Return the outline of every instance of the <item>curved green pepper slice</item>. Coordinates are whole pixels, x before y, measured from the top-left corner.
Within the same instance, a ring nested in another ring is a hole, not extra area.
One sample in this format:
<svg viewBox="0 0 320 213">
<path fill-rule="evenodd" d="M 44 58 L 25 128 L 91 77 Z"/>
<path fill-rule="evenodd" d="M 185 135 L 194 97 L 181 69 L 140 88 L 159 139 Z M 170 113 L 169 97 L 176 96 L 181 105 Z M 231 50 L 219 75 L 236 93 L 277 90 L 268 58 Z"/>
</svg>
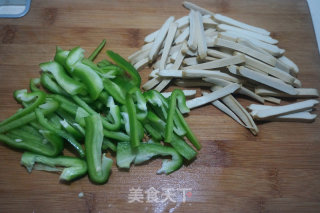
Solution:
<svg viewBox="0 0 320 213">
<path fill-rule="evenodd" d="M 31 169 L 40 170 L 51 172 L 61 172 L 59 179 L 63 181 L 71 181 L 76 179 L 85 175 L 87 171 L 87 165 L 85 161 L 77 158 L 66 156 L 52 157 L 48 157 L 28 152 L 25 152 L 22 156 L 21 161 L 21 165 L 25 166 L 28 172 L 30 172 L 33 170 Z M 67 168 L 58 168 L 60 167 L 65 167 Z"/>
<path fill-rule="evenodd" d="M 108 158 L 103 154 L 101 150 L 103 141 L 103 128 L 101 119 L 99 115 L 95 114 L 96 115 L 91 115 L 85 118 L 86 126 L 85 145 L 86 151 L 86 155 L 88 167 L 88 171 L 90 180 L 96 183 L 101 184 L 105 183 L 108 180 L 113 162 L 112 159 Z"/>
</svg>

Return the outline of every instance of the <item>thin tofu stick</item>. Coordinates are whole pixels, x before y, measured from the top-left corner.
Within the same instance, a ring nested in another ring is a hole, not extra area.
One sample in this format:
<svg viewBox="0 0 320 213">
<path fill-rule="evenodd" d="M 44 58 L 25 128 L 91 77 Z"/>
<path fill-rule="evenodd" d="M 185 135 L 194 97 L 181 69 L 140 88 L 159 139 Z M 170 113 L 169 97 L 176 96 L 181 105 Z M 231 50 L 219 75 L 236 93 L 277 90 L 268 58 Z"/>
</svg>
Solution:
<svg viewBox="0 0 320 213">
<path fill-rule="evenodd" d="M 182 70 L 160 70 L 162 71 L 158 71 L 160 72 L 158 73 L 160 77 L 169 78 L 181 78 L 183 77 Z"/>
<path fill-rule="evenodd" d="M 144 38 L 144 42 L 149 43 L 154 41 L 157 36 L 159 32 L 159 30 L 157 30 L 149 34 Z"/>
<path fill-rule="evenodd" d="M 279 104 L 281 103 L 281 99 L 269 96 L 264 96 L 263 98 L 264 100 L 272 103 Z"/>
<path fill-rule="evenodd" d="M 214 101 L 220 98 L 230 94 L 234 92 L 241 87 L 240 86 L 240 85 L 234 83 L 227 86 L 216 91 L 200 97 L 189 100 L 186 103 L 187 105 L 190 109 L 198 107 Z"/>
<path fill-rule="evenodd" d="M 175 23 L 171 23 L 169 27 L 169 29 L 166 37 L 163 52 L 160 61 L 160 65 L 159 69 L 162 70 L 166 67 L 165 66 L 169 53 L 173 40 L 177 30 L 177 24 Z"/>
<path fill-rule="evenodd" d="M 266 43 L 258 40 L 254 38 L 250 38 L 250 42 L 257 46 L 266 51 L 272 55 L 277 57 L 283 55 L 285 51 L 285 50 L 278 47 L 278 46 Z M 223 31 L 225 32 L 220 32 L 221 35 L 227 37 L 232 38 L 235 40 L 240 38 L 244 39 L 248 39 L 249 38 L 241 34 L 238 34 L 232 31 Z"/>
<path fill-rule="evenodd" d="M 150 78 L 155 78 L 159 76 L 158 73 L 159 75 L 159 69 L 154 69 L 149 75 Z"/>
<path fill-rule="evenodd" d="M 253 38 L 264 42 L 266 43 L 273 44 L 277 44 L 278 42 L 278 40 L 276 40 L 270 37 L 271 36 L 261 35 L 261 34 L 250 31 L 236 27 L 230 25 L 224 24 L 220 24 L 217 26 L 218 30 L 223 31 L 231 31 L 235 33 L 241 34 L 249 38 Z"/>
<path fill-rule="evenodd" d="M 182 90 L 183 94 L 184 92 L 185 97 L 191 99 L 189 98 L 194 98 L 196 94 L 196 90 Z M 161 93 L 165 98 L 167 98 L 171 96 L 172 92 L 165 92 Z"/>
<path fill-rule="evenodd" d="M 203 25 L 205 29 L 209 29 L 216 28 L 216 27 L 218 24 L 209 17 L 204 17 L 203 15 Z"/>
<path fill-rule="evenodd" d="M 134 68 L 139 71 L 140 71 L 147 65 L 148 65 L 149 60 L 147 57 L 141 60 L 135 64 L 134 63 Z"/>
<path fill-rule="evenodd" d="M 191 50 L 196 50 L 197 48 L 197 39 L 196 41 L 197 33 L 197 27 L 196 16 L 196 12 L 193 10 L 191 10 L 189 14 L 189 26 L 190 30 L 188 42 L 188 45 Z"/>
<path fill-rule="evenodd" d="M 252 118 L 245 108 L 231 95 L 228 95 L 222 98 L 221 99 L 221 100 L 225 105 L 229 107 L 229 109 L 233 111 L 243 122 L 246 126 L 252 133 L 253 135 L 257 135 L 259 130 L 258 129 Z M 211 87 L 211 90 L 214 91 L 222 87 L 217 86 L 215 87 Z"/>
<path fill-rule="evenodd" d="M 141 53 L 147 50 L 151 51 L 150 50 L 153 44 L 153 42 L 150 43 L 148 43 L 142 46 L 140 50 L 137 51 L 128 57 L 128 60 L 131 62 L 134 58 L 138 57 Z"/>
<path fill-rule="evenodd" d="M 312 122 L 316 119 L 317 115 L 316 114 L 312 114 L 308 112 L 296 112 L 298 113 L 293 113 L 291 114 L 274 117 L 268 118 L 262 119 L 264 120 L 269 121 L 273 121 L 290 122 L 304 122 L 308 123 Z"/>
<path fill-rule="evenodd" d="M 207 69 L 213 69 L 223 67 L 225 67 L 229 65 L 239 64 L 245 62 L 245 58 L 243 55 L 239 55 L 237 56 L 232 56 L 230 57 L 217 60 L 208 62 L 195 65 L 184 67 L 185 70 L 192 69 L 204 70 Z"/>
<path fill-rule="evenodd" d="M 184 1 L 183 4 L 184 7 L 190 10 L 192 10 L 199 11 L 201 14 L 206 15 L 206 14 L 214 16 L 214 13 L 201 7 L 190 2 Z"/>
<path fill-rule="evenodd" d="M 219 47 L 223 47 L 231 49 L 245 54 L 260 60 L 266 63 L 272 65 L 270 66 L 275 66 L 277 62 L 277 59 L 270 55 L 266 55 L 253 49 L 243 45 L 239 44 L 235 42 L 230 41 L 223 39 L 217 38 L 215 41 L 214 45 Z"/>
<path fill-rule="evenodd" d="M 141 50 L 140 54 L 137 55 L 133 58 L 132 58 L 130 62 L 132 63 L 130 64 L 135 64 L 142 60 L 142 59 L 147 58 L 151 49 L 151 48 L 149 49 Z"/>
<path fill-rule="evenodd" d="M 253 49 L 266 55 L 271 55 L 270 53 L 262 49 L 254 44 L 249 40 L 246 38 L 239 38 L 235 41 L 238 43 L 243 45 L 248 46 L 248 47 Z"/>
<path fill-rule="evenodd" d="M 219 100 L 215 100 L 217 101 L 213 101 L 212 104 L 214 106 L 229 116 L 241 125 L 244 126 L 245 126 L 243 122 L 239 119 L 235 113 L 231 111 L 228 107 Z M 203 95 L 207 95 L 209 93 L 205 92 L 202 92 Z"/>
<path fill-rule="evenodd" d="M 144 90 L 149 90 L 156 86 L 157 85 L 161 82 L 160 77 L 157 77 L 153 78 L 145 83 L 142 87 Z"/>
<path fill-rule="evenodd" d="M 292 85 L 295 79 L 294 77 L 287 73 L 275 67 L 273 67 L 264 63 L 249 56 L 245 56 L 246 61 L 246 65 L 248 65 L 266 73 L 278 78 L 283 81 Z"/>
<path fill-rule="evenodd" d="M 242 66 L 238 69 L 234 66 L 233 67 L 229 66 L 228 69 L 231 73 L 245 77 L 252 80 L 268 86 L 286 93 L 292 95 L 296 95 L 297 93 L 295 89 L 290 85 L 286 84 L 282 81 L 278 79 L 268 76 L 264 75 L 249 69 Z"/>
<path fill-rule="evenodd" d="M 189 22 L 189 18 L 188 16 L 184 16 L 180 18 L 175 21 L 175 22 L 177 25 L 178 29 L 184 28 L 184 27 L 188 26 Z"/>
<path fill-rule="evenodd" d="M 282 115 L 277 116 L 275 117 L 271 117 L 259 119 L 259 120 L 268 121 L 285 121 L 304 122 L 312 122 L 318 116 L 314 114 L 309 113 L 313 110 L 312 109 L 308 109 L 308 110 L 300 112 L 293 113 Z M 271 109 L 275 106 L 261 105 L 251 104 L 248 108 L 249 110 L 253 112 L 253 111 L 266 110 Z"/>
<path fill-rule="evenodd" d="M 198 64 L 198 61 L 197 57 L 188 57 L 190 58 L 185 58 L 182 63 L 183 63 L 183 64 L 188 66 Z"/>
<path fill-rule="evenodd" d="M 155 59 L 165 38 L 169 28 L 170 24 L 174 21 L 174 17 L 172 16 L 170 16 L 162 26 L 159 31 L 159 32 L 156 37 L 153 44 L 149 54 L 149 60 L 152 61 Z"/>
<path fill-rule="evenodd" d="M 205 36 L 214 36 L 218 35 L 218 33 L 215 29 L 211 28 L 209 28 L 205 30 Z"/>
<path fill-rule="evenodd" d="M 206 39 L 205 37 L 203 24 L 202 15 L 197 10 L 196 15 L 196 37 L 198 49 L 198 53 L 200 57 L 200 59 L 204 59 L 207 55 L 207 48 Z"/>
<path fill-rule="evenodd" d="M 260 28 L 249 25 L 233 19 L 226 16 L 224 16 L 220 14 L 216 14 L 215 13 L 214 18 L 217 22 L 221 22 L 222 23 L 227 24 L 241 28 L 249 31 L 257 33 L 263 35 L 268 36 L 271 34 L 267 30 Z"/>
<path fill-rule="evenodd" d="M 295 95 L 290 95 L 279 91 L 271 88 L 259 87 L 258 86 L 255 90 L 255 93 L 259 95 L 266 96 L 278 97 L 293 98 L 318 98 L 319 96 L 318 90 L 313 88 L 295 88 L 295 91 L 298 93 Z"/>
<path fill-rule="evenodd" d="M 304 111 L 312 108 L 320 102 L 316 100 L 305 100 L 307 101 L 297 102 L 299 103 L 290 104 L 282 106 L 275 106 L 271 108 L 256 111 L 252 111 L 251 114 L 255 119 L 262 119 L 270 117 L 274 117 L 287 114 Z"/>
<path fill-rule="evenodd" d="M 212 49 L 208 49 L 207 52 L 208 55 L 218 58 L 225 58 L 233 56 L 226 53 L 216 50 Z"/>
<path fill-rule="evenodd" d="M 291 60 L 285 56 L 283 56 L 277 59 L 279 60 L 285 64 L 287 64 L 289 66 L 291 71 L 293 71 L 296 75 L 299 71 L 299 69 L 297 65 Z"/>
<path fill-rule="evenodd" d="M 261 103 L 264 103 L 264 99 L 260 96 L 256 94 L 250 90 L 248 89 L 243 86 L 241 86 L 237 91 L 238 94 L 241 94 L 249 97 Z M 209 77 L 203 79 L 204 81 L 209 82 L 221 87 L 224 87 L 230 84 L 231 82 L 222 79 Z"/>
<path fill-rule="evenodd" d="M 175 44 L 179 44 L 185 41 L 185 39 L 186 41 L 189 35 L 190 29 L 189 27 L 186 27 L 180 35 L 176 38 L 174 42 Z"/>
<path fill-rule="evenodd" d="M 240 83 L 241 82 L 239 79 L 232 76 L 226 73 L 223 73 L 217 70 L 218 71 L 212 70 L 183 70 L 182 75 L 183 77 L 196 78 L 206 78 L 204 77 L 213 78 L 217 78 L 226 80 L 232 82 L 236 83 Z"/>
<path fill-rule="evenodd" d="M 203 80 L 195 79 L 197 80 L 193 79 L 178 79 L 174 81 L 175 85 L 182 87 L 210 87 L 214 84 L 205 82 Z"/>
<path fill-rule="evenodd" d="M 184 53 L 187 48 L 187 44 L 185 43 L 183 43 L 176 59 L 174 64 L 171 67 L 170 65 L 170 69 L 176 70 L 179 69 L 184 58 Z M 163 79 L 161 83 L 155 88 L 155 90 L 161 92 L 170 82 L 172 78 L 165 78 L 167 79 Z M 167 68 L 169 69 L 168 65 Z"/>
</svg>

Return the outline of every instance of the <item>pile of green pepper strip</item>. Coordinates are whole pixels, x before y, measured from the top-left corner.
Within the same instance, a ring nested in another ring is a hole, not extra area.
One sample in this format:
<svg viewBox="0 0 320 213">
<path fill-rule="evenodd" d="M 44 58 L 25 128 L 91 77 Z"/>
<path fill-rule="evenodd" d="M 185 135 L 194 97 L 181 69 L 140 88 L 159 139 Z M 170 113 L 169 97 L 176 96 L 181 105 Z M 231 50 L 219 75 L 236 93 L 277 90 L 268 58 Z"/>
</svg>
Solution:
<svg viewBox="0 0 320 213">
<path fill-rule="evenodd" d="M 118 168 L 130 168 L 131 163 L 140 164 L 156 156 L 171 156 L 171 160 L 164 158 L 162 167 L 157 173 L 171 174 L 183 165 L 183 159 L 192 160 L 198 153 L 183 139 L 185 135 L 196 149 L 200 150 L 201 146 L 182 115 L 189 112 L 184 95 L 180 90 L 174 90 L 171 96 L 167 99 L 163 97 L 161 93 L 152 90 L 142 93 L 140 89 L 141 79 L 139 74 L 134 67 L 119 55 L 109 50 L 107 54 L 114 64 L 105 59 L 97 63 L 92 62 L 103 48 L 106 42 L 104 39 L 88 58 L 84 58 L 84 49 L 77 47 L 67 51 L 57 47 L 54 60 L 39 64 L 42 71 L 41 77 L 30 80 L 30 93 L 26 89 L 14 91 L 14 97 L 24 108 L 0 123 L 0 140 L 10 147 L 25 151 L 21 159 L 21 164 L 25 166 L 29 172 L 33 169 L 57 172 L 61 172 L 60 180 L 71 181 L 87 174 L 92 182 L 102 184 L 108 180 L 113 162 L 104 152 L 108 149 L 116 154 Z M 69 146 L 77 152 L 78 157 L 63 156 L 62 152 L 65 146 Z M 41 85 L 45 90 L 40 90 Z"/>
</svg>

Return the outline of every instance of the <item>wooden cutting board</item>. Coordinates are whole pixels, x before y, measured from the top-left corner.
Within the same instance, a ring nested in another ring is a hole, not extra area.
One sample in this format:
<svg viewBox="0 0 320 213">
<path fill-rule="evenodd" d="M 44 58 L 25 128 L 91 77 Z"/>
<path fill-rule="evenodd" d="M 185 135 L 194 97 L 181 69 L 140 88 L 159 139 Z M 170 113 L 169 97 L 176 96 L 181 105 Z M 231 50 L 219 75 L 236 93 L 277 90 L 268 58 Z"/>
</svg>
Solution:
<svg viewBox="0 0 320 213">
<path fill-rule="evenodd" d="M 198 158 L 171 175 L 155 175 L 161 164 L 161 159 L 154 160 L 142 166 L 133 166 L 129 171 L 119 171 L 115 165 L 108 183 L 104 185 L 94 185 L 85 177 L 70 184 L 61 184 L 58 180 L 58 175 L 35 171 L 30 174 L 19 164 L 21 153 L 0 145 L 0 212 L 193 212 L 320 212 L 320 118 L 311 124 L 299 123 L 262 123 L 258 125 L 260 132 L 256 137 L 218 110 L 209 105 L 192 111 L 187 120 L 203 145 Z M 19 107 L 12 98 L 12 92 L 17 89 L 27 88 L 30 78 L 39 76 L 39 63 L 53 59 L 56 44 L 67 49 L 78 45 L 90 52 L 104 37 L 108 41 L 107 47 L 127 57 L 142 45 L 144 36 L 160 27 L 169 16 L 173 15 L 177 18 L 188 14 L 179 1 L 159 0 L 142 1 L 76 0 L 33 0 L 30 12 L 22 19 L 0 19 L 0 121 L 14 113 Z M 194 2 L 208 9 L 266 29 L 272 32 L 272 36 L 280 41 L 279 46 L 286 49 L 286 56 L 294 60 L 300 67 L 299 78 L 305 87 L 314 87 L 319 89 L 320 61 L 309 11 L 305 0 L 205 0 Z M 152 190 L 163 196 L 163 202 L 147 202 Z M 132 202 L 133 190 L 144 197 L 138 201 Z M 165 193 L 169 189 L 172 199 L 166 199 Z M 252 102 L 243 99 L 239 99 L 246 106 Z M 144 83 L 147 78 L 147 71 L 142 71 Z M 82 198 L 77 197 L 80 192 L 85 193 Z M 185 191 L 185 202 L 183 202 L 183 191 Z M 103 53 L 98 60 L 104 57 Z"/>
</svg>

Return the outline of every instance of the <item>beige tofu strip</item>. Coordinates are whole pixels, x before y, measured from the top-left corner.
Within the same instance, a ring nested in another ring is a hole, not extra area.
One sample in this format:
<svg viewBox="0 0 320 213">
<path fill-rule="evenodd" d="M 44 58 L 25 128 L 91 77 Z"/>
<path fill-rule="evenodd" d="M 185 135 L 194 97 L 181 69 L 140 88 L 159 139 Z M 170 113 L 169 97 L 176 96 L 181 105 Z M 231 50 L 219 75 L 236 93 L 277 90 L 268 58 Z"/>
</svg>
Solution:
<svg viewBox="0 0 320 213">
<path fill-rule="evenodd" d="M 279 104 L 281 103 L 281 99 L 269 96 L 266 96 L 262 97 L 264 100 L 272 103 Z"/>
<path fill-rule="evenodd" d="M 214 13 L 197 5 L 187 1 L 184 1 L 183 4 L 184 7 L 190 10 L 192 10 L 199 11 L 201 14 L 206 15 L 206 14 L 214 16 Z"/>
<path fill-rule="evenodd" d="M 282 115 L 290 114 L 292 113 L 304 111 L 312 108 L 320 102 L 316 100 L 307 100 L 301 102 L 290 104 L 282 106 L 275 106 L 271 108 L 264 109 L 255 111 L 252 111 L 251 114 L 255 119 L 262 119 L 270 117 L 274 117 Z"/>
<path fill-rule="evenodd" d="M 266 43 L 273 44 L 277 44 L 278 42 L 278 40 L 272 38 L 272 37 L 264 35 L 243 29 L 229 25 L 225 24 L 219 24 L 217 27 L 219 31 L 231 31 L 238 34 L 242 35 L 249 38 L 253 38 L 264 42 Z"/>
<path fill-rule="evenodd" d="M 232 82 L 237 83 L 241 83 L 241 81 L 237 78 L 226 73 L 221 72 L 217 70 L 183 70 L 182 73 L 182 77 L 197 78 L 202 78 L 206 77 L 223 79 Z"/>
<path fill-rule="evenodd" d="M 264 50 L 270 54 L 277 57 L 284 54 L 285 50 L 278 47 L 278 46 L 266 43 L 258 40 L 254 38 L 250 38 L 250 42 L 260 48 Z M 239 34 L 238 34 L 232 31 L 223 31 L 225 32 L 220 32 L 221 35 L 227 37 L 235 39 L 233 40 L 235 41 L 240 38 L 241 39 L 247 39 L 249 38 L 243 35 Z"/>
<path fill-rule="evenodd" d="M 184 67 L 185 70 L 192 69 L 204 70 L 209 69 L 213 69 L 223 67 L 225 67 L 229 65 L 239 64 L 245 62 L 245 58 L 243 55 L 239 55 L 237 56 L 233 56 L 226 58 L 221 59 L 208 62 Z"/>
<path fill-rule="evenodd" d="M 239 119 L 237 115 L 224 104 L 219 100 L 216 100 L 212 102 L 213 107 L 214 106 L 229 116 L 241 125 L 245 127 L 246 127 L 244 123 Z M 209 93 L 205 92 L 202 92 L 203 95 L 207 95 Z"/>
<path fill-rule="evenodd" d="M 234 83 L 213 92 L 212 92 L 207 95 L 206 95 L 192 99 L 187 101 L 186 104 L 190 110 L 191 109 L 192 109 L 206 104 L 216 100 L 227 95 L 231 94 L 241 87 L 239 86 L 241 85 Z"/>
<path fill-rule="evenodd" d="M 295 88 L 295 89 L 297 93 L 296 95 L 290 95 L 271 88 L 268 88 L 259 86 L 255 88 L 255 93 L 259 95 L 266 96 L 278 97 L 293 98 L 318 98 L 319 96 L 318 90 L 314 88 Z"/>
<path fill-rule="evenodd" d="M 249 97 L 261 103 L 264 103 L 264 99 L 260 96 L 256 94 L 250 90 L 243 86 L 241 86 L 237 91 L 238 94 L 241 94 Z M 213 84 L 219 86 L 224 87 L 232 83 L 226 80 L 221 79 L 217 78 L 207 77 L 203 79 L 205 81 Z"/>
<path fill-rule="evenodd" d="M 283 63 L 288 65 L 289 66 L 291 71 L 292 71 L 296 74 L 299 72 L 299 68 L 298 67 L 294 62 L 285 56 L 281 56 L 279 59 L 279 61 L 283 62 Z"/>
<path fill-rule="evenodd" d="M 174 21 L 174 17 L 172 16 L 165 21 L 165 22 L 160 29 L 159 32 L 156 37 L 153 44 L 149 54 L 149 60 L 152 61 L 156 58 L 158 54 L 160 49 L 169 29 L 170 24 Z"/>
<path fill-rule="evenodd" d="M 245 67 L 241 66 L 238 68 L 234 66 L 229 66 L 228 69 L 231 73 L 242 76 L 244 77 L 260 83 L 268 86 L 286 93 L 291 95 L 295 95 L 298 93 L 297 92 L 293 86 L 286 84 L 282 81 L 278 79 L 259 73 Z"/>
<path fill-rule="evenodd" d="M 197 48 L 197 25 L 196 16 L 197 16 L 195 11 L 193 10 L 191 10 L 189 14 L 189 29 L 190 29 L 188 42 L 188 46 L 191 50 L 195 51 Z"/>
<path fill-rule="evenodd" d="M 258 33 L 262 35 L 268 36 L 271 34 L 267 30 L 253 26 L 249 25 L 231 18 L 220 14 L 215 14 L 214 17 L 215 21 L 222 23 L 227 24 L 241 28 L 252 32 Z"/>
<path fill-rule="evenodd" d="M 170 69 L 174 70 L 178 70 L 180 67 L 185 56 L 185 54 L 184 53 L 187 48 L 187 46 L 186 42 L 184 43 L 183 43 L 176 58 L 175 62 L 171 67 L 170 65 Z M 170 83 L 172 78 L 166 78 L 161 81 L 161 83 L 154 89 L 160 92 Z"/>
<path fill-rule="evenodd" d="M 204 82 L 203 80 L 195 79 L 178 79 L 174 81 L 174 84 L 181 87 L 211 87 L 212 85 L 212 83 Z"/>
<path fill-rule="evenodd" d="M 196 39 L 198 48 L 198 52 L 200 59 L 205 59 L 205 58 L 207 55 L 207 51 L 206 36 L 205 38 L 203 23 L 202 16 L 198 10 L 196 13 Z"/>
<path fill-rule="evenodd" d="M 171 23 L 169 27 L 169 29 L 166 37 L 164 46 L 163 51 L 161 56 L 159 69 L 161 70 L 165 69 L 165 67 L 169 53 L 171 46 L 173 42 L 174 37 L 177 31 L 177 24 L 175 23 Z"/>
<path fill-rule="evenodd" d="M 221 98 L 221 100 L 225 105 L 229 107 L 230 111 L 231 110 L 242 120 L 246 127 L 247 128 L 251 131 L 253 135 L 257 135 L 259 131 L 258 128 L 253 120 L 251 116 L 243 106 L 231 95 L 224 96 L 226 97 Z M 222 87 L 217 86 L 215 87 L 211 87 L 211 90 L 214 91 Z"/>
<path fill-rule="evenodd" d="M 253 49 L 241 44 L 223 39 L 219 38 L 218 37 L 215 41 L 214 45 L 218 47 L 223 47 L 237 51 L 245 54 L 262 61 L 272 66 L 275 66 L 277 63 L 277 59 L 270 55 L 267 55 Z"/>
<path fill-rule="evenodd" d="M 278 78 L 283 81 L 292 85 L 295 80 L 295 78 L 289 74 L 275 67 L 273 67 L 264 63 L 249 56 L 245 56 L 246 61 L 246 65 L 248 65 L 266 73 L 273 76 Z"/>
</svg>

